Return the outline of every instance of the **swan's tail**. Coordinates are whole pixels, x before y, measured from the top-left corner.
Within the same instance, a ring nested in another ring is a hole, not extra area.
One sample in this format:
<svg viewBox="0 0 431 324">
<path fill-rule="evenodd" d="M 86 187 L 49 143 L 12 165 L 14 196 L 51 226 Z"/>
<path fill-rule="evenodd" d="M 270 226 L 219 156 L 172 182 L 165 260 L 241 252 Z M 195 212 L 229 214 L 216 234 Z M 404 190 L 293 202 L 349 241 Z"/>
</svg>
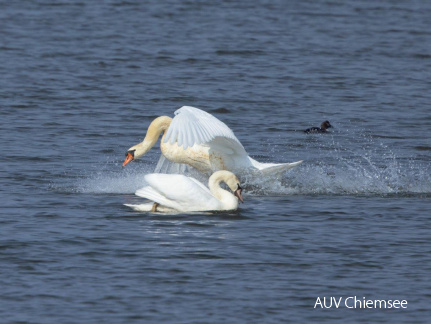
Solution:
<svg viewBox="0 0 431 324">
<path fill-rule="evenodd" d="M 253 166 L 259 170 L 265 175 L 277 175 L 301 164 L 304 161 L 299 161 L 291 163 L 282 163 L 278 164 L 274 163 L 261 163 L 251 158 L 249 158 Z"/>
<path fill-rule="evenodd" d="M 124 205 L 133 209 L 136 211 L 145 212 L 151 212 L 153 208 L 154 202 L 158 202 L 165 197 L 162 196 L 152 188 L 150 186 L 146 186 L 137 190 L 135 194 L 138 196 L 145 198 L 150 200 L 150 202 L 136 205 L 132 204 L 124 204 Z"/>
<path fill-rule="evenodd" d="M 136 195 L 140 197 L 145 198 L 149 200 L 160 204 L 164 204 L 165 203 L 167 199 L 153 188 L 149 186 L 148 186 L 141 188 L 136 191 L 135 194 Z"/>
<path fill-rule="evenodd" d="M 157 211 L 165 212 L 175 210 L 180 210 L 181 206 L 177 201 L 171 200 L 164 196 L 153 188 L 149 186 L 147 186 L 137 190 L 135 193 L 137 196 L 145 198 L 162 206 L 157 207 Z"/>
<path fill-rule="evenodd" d="M 131 208 L 136 211 L 141 212 L 164 213 L 165 214 L 175 214 L 179 212 L 171 208 L 160 205 L 158 205 L 155 207 L 153 202 L 149 202 L 151 203 L 135 204 L 137 205 L 131 204 L 123 204 L 126 206 Z"/>
<path fill-rule="evenodd" d="M 130 204 L 123 204 L 126 206 L 131 208 L 136 211 L 144 212 L 148 212 L 152 211 L 154 203 L 152 202 L 150 203 L 140 204 L 136 205 Z"/>
</svg>

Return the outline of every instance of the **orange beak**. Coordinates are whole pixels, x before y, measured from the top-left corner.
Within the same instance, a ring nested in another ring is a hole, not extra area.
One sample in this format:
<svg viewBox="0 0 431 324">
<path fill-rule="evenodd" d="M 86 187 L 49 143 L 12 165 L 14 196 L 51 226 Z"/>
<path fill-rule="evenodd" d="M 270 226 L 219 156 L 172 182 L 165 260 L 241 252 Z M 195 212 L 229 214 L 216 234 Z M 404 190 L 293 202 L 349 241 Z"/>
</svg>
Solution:
<svg viewBox="0 0 431 324">
<path fill-rule="evenodd" d="M 131 153 L 127 153 L 125 161 L 123 163 L 123 167 L 133 160 L 134 158 L 132 154 Z"/>
</svg>

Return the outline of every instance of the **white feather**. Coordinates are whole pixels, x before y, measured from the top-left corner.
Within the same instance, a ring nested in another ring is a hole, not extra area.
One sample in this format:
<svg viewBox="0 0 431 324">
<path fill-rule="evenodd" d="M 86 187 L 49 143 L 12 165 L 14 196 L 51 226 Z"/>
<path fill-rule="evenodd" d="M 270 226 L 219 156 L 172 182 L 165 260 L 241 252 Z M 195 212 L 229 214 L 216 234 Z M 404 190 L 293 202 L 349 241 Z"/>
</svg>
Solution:
<svg viewBox="0 0 431 324">
<path fill-rule="evenodd" d="M 222 177 L 221 181 L 232 181 L 232 177 L 235 177 L 233 181 L 238 181 L 233 173 L 226 171 L 218 171 L 211 176 L 209 182 L 212 187 L 211 191 L 196 179 L 177 174 L 149 174 L 144 177 L 148 185 L 136 191 L 136 195 L 157 203 L 164 208 L 170 208 L 180 212 L 193 211 L 202 211 L 231 210 L 236 209 L 238 205 L 238 200 L 232 193 L 220 188 L 219 183 L 214 177 Z M 145 210 L 149 208 L 148 203 L 139 208 L 138 205 L 129 206 L 137 210 Z"/>
<path fill-rule="evenodd" d="M 210 114 L 206 112 L 196 108 L 188 106 L 184 106 L 176 111 L 175 110 L 175 115 L 168 129 L 168 130 L 163 142 L 168 142 L 172 144 L 176 142 L 185 149 L 194 145 L 208 143 L 218 137 L 230 139 L 234 141 L 240 148 L 244 149 L 239 141 L 229 127 L 218 119 Z"/>
<path fill-rule="evenodd" d="M 302 162 L 276 164 L 272 163 L 260 163 L 250 157 L 231 129 L 224 123 L 208 113 L 197 108 L 184 106 L 175 112 L 175 116 L 170 122 L 169 126 L 164 126 L 165 133 L 160 146 L 162 151 L 166 158 L 162 157 L 157 165 L 155 172 L 168 173 L 185 173 L 190 174 L 189 170 L 197 170 L 202 173 L 208 175 L 218 170 L 230 170 L 239 176 L 243 175 L 264 176 L 276 175 L 298 165 Z M 135 158 L 139 158 L 151 148 L 148 143 L 155 143 L 161 131 L 154 136 L 154 131 L 141 143 L 130 148 L 136 150 Z"/>
</svg>

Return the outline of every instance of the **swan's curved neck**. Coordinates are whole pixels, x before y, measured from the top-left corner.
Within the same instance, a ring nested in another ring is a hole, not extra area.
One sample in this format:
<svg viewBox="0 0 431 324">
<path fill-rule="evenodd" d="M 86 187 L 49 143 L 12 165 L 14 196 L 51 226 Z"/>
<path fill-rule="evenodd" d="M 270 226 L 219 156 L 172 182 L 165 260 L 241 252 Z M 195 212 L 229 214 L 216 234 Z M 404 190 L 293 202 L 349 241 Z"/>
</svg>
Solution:
<svg viewBox="0 0 431 324">
<path fill-rule="evenodd" d="M 209 179 L 208 185 L 210 190 L 214 197 L 215 197 L 222 203 L 223 207 L 227 210 L 236 209 L 238 205 L 238 201 L 236 197 L 230 192 L 220 187 L 220 183 L 226 181 L 226 176 L 223 171 L 218 171 L 213 174 Z"/>
<path fill-rule="evenodd" d="M 165 116 L 161 116 L 153 120 L 149 126 L 145 137 L 143 141 L 139 144 L 131 148 L 136 150 L 135 152 L 134 159 L 138 158 L 142 156 L 146 153 L 154 146 L 158 139 L 161 133 L 167 130 L 171 123 L 172 118 Z"/>
</svg>

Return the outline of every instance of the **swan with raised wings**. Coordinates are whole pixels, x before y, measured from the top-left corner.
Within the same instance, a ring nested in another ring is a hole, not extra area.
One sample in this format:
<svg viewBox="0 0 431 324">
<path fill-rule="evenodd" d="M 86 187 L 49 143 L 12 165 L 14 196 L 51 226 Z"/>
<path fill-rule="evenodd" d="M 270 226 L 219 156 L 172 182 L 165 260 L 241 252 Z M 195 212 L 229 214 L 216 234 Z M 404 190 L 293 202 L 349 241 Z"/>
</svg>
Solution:
<svg viewBox="0 0 431 324">
<path fill-rule="evenodd" d="M 136 205 L 125 204 L 137 211 L 168 212 L 214 211 L 218 211 L 237 210 L 239 201 L 243 202 L 242 191 L 238 178 L 231 172 L 223 170 L 214 173 L 210 176 L 208 185 L 209 189 L 199 181 L 193 178 L 178 174 L 148 174 L 144 178 L 149 185 L 136 191 L 136 195 L 150 200 L 151 203 Z M 225 182 L 234 194 L 220 187 L 220 182 Z"/>
<path fill-rule="evenodd" d="M 197 108 L 184 106 L 175 112 L 175 117 L 162 116 L 155 119 L 149 126 L 143 142 L 133 146 L 127 151 L 123 167 L 133 160 L 141 157 L 154 146 L 163 131 L 160 147 L 162 155 L 172 162 L 186 164 L 208 175 L 218 170 L 227 170 L 239 174 L 246 172 L 260 171 L 265 174 L 277 174 L 299 165 L 302 161 L 291 163 L 261 163 L 251 158 L 233 132 L 226 124 L 210 114 Z"/>
</svg>

